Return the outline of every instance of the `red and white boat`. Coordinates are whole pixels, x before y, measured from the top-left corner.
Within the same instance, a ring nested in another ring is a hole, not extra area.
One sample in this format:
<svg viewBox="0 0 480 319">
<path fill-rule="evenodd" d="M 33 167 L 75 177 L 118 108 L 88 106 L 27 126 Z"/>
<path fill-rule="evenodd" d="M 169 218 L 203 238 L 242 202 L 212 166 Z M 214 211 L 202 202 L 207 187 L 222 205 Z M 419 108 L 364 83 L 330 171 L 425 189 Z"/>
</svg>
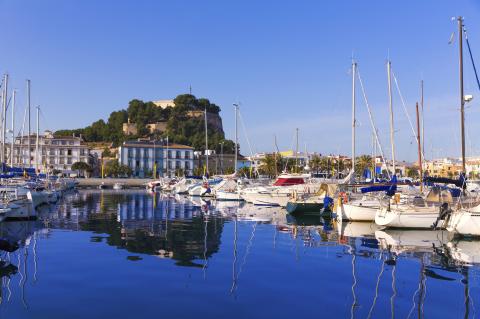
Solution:
<svg viewBox="0 0 480 319">
<path fill-rule="evenodd" d="M 280 174 L 271 186 L 259 186 L 246 188 L 239 193 L 244 200 L 255 205 L 276 206 L 286 207 L 287 203 L 291 198 L 293 193 L 295 192 L 299 195 L 307 193 L 313 193 L 317 192 L 321 184 L 315 181 L 310 181 L 310 175 L 306 174 Z"/>
</svg>

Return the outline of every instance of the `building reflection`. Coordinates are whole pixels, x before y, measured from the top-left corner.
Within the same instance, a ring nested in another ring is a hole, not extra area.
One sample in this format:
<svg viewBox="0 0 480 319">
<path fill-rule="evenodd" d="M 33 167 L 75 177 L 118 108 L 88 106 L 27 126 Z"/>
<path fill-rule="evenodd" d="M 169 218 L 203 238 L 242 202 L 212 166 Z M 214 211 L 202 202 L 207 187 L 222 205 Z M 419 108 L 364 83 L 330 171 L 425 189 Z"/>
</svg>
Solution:
<svg viewBox="0 0 480 319">
<path fill-rule="evenodd" d="M 219 250 L 220 240 L 224 221 L 220 218 L 214 218 L 186 198 L 161 195 L 157 193 L 150 194 L 143 191 L 118 192 L 114 191 L 88 191 L 79 193 L 64 201 L 49 218 L 55 226 L 94 232 L 98 234 L 109 234 L 105 240 L 107 244 L 121 248 L 137 254 L 146 254 L 175 260 L 177 265 L 199 267 L 203 267 L 203 262 L 197 262 L 210 257 Z M 104 236 L 97 236 L 92 239 L 102 241 Z M 129 260 L 138 259 L 133 257 Z"/>
</svg>

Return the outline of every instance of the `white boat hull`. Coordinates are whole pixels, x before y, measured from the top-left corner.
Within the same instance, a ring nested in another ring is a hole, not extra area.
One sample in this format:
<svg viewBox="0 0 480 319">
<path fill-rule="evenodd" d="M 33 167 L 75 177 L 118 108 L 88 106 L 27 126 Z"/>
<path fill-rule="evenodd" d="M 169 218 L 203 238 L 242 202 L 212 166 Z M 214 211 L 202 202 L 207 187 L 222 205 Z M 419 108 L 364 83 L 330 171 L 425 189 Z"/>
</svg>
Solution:
<svg viewBox="0 0 480 319">
<path fill-rule="evenodd" d="M 447 230 L 456 234 L 467 236 L 480 236 L 480 213 L 465 210 L 461 210 L 451 214 L 450 218 L 448 221 Z"/>
<path fill-rule="evenodd" d="M 34 208 L 36 208 L 39 206 L 50 203 L 49 202 L 48 199 L 48 194 L 44 192 L 40 191 L 31 191 L 27 193 L 28 200 L 29 199 L 30 200 Z"/>
<path fill-rule="evenodd" d="M 243 201 L 243 199 L 238 192 L 219 191 L 216 191 L 215 194 L 215 198 L 220 201 Z"/>
<path fill-rule="evenodd" d="M 362 204 L 360 201 L 355 203 L 347 203 L 338 205 L 336 209 L 337 218 L 341 218 L 342 220 L 355 221 L 375 221 L 375 216 L 378 210 L 379 210 L 379 206 L 377 205 Z"/>
<path fill-rule="evenodd" d="M 10 209 L 5 215 L 6 218 L 11 219 L 27 219 L 36 218 L 37 214 L 35 210 L 31 204 L 27 203 L 21 203 L 15 204 L 17 203 L 11 203 L 13 204 L 9 204 L 8 208 Z"/>
<path fill-rule="evenodd" d="M 393 209 L 389 210 L 383 207 L 378 210 L 375 216 L 375 223 L 380 226 L 399 228 L 431 229 L 432 229 L 439 215 L 438 208 L 434 207 L 430 209 L 414 210 L 397 210 Z M 442 228 L 444 222 L 440 220 L 436 226 Z"/>
</svg>

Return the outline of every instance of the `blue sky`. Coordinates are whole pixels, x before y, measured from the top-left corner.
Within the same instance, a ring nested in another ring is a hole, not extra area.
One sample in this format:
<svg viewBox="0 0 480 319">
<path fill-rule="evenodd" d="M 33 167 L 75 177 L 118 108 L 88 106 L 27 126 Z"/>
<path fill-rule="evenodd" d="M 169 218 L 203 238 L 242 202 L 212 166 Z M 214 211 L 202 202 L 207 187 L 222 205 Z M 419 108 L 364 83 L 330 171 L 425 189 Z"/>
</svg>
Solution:
<svg viewBox="0 0 480 319">
<path fill-rule="evenodd" d="M 215 1 L 145 1 L 84 0 L 80 1 L 50 0 L 38 1 L 1 1 L 0 20 L 4 24 L 0 54 L 0 72 L 9 72 L 12 87 L 19 88 L 19 108 L 17 126 L 22 125 L 25 78 L 32 79 L 32 105 L 41 105 L 43 115 L 41 129 L 80 128 L 99 118 L 106 119 L 111 111 L 126 107 L 129 100 L 136 98 L 147 100 L 172 98 L 187 91 L 191 84 L 195 96 L 207 98 L 221 106 L 226 136 L 233 138 L 233 103 L 240 100 L 242 117 L 254 152 L 272 150 L 274 134 L 281 149 L 291 149 L 295 127 L 300 128 L 300 141 L 302 149 L 324 153 L 350 153 L 351 80 L 349 72 L 352 54 L 356 57 L 385 150 L 389 154 L 386 60 L 389 55 L 412 118 L 415 103 L 419 98 L 419 81 L 425 80 L 425 109 L 426 157 L 455 156 L 459 154 L 459 134 L 457 44 L 447 45 L 451 34 L 457 26 L 450 18 L 463 14 L 477 62 L 480 66 L 480 3 L 473 0 L 443 1 Z M 465 57 L 465 91 L 476 96 L 467 109 L 467 155 L 480 155 L 479 126 L 480 93 L 475 83 L 470 61 Z M 411 160 L 416 159 L 416 146 L 398 96 L 394 95 L 397 158 Z M 358 89 L 358 152 L 371 153 L 371 131 L 363 101 Z M 243 154 L 250 153 L 242 131 L 241 144 Z"/>
</svg>

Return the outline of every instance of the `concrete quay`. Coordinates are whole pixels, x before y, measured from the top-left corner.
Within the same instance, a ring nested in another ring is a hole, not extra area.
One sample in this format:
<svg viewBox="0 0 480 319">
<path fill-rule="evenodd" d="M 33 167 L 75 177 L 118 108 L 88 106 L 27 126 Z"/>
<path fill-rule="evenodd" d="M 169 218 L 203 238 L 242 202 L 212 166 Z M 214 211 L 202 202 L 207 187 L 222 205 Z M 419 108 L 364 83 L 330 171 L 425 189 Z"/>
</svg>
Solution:
<svg viewBox="0 0 480 319">
<path fill-rule="evenodd" d="M 123 184 L 125 188 L 144 188 L 148 182 L 152 181 L 152 179 L 127 178 L 126 178 L 78 178 L 78 187 L 97 187 L 103 183 L 106 187 L 111 188 L 115 183 L 119 183 Z"/>
</svg>

